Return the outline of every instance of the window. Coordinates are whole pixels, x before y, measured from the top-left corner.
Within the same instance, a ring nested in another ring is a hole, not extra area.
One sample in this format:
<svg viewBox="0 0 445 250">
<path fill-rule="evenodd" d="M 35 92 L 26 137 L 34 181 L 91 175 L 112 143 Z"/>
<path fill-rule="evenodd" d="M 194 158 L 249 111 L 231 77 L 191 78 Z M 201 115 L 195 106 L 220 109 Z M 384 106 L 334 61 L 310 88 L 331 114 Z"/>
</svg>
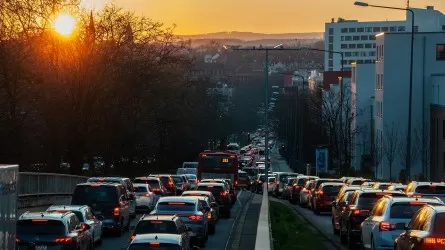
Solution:
<svg viewBox="0 0 445 250">
<path fill-rule="evenodd" d="M 372 45 L 372 48 L 376 48 L 376 44 L 374 42 Z"/>
<path fill-rule="evenodd" d="M 414 26 L 414 32 L 418 32 L 419 28 L 418 26 Z"/>
<path fill-rule="evenodd" d="M 354 54 L 351 56 L 358 57 L 359 56 L 359 52 L 355 52 L 351 53 Z"/>
<path fill-rule="evenodd" d="M 445 31 L 445 25 L 442 25 L 442 31 Z"/>
<path fill-rule="evenodd" d="M 345 36 L 345 41 L 351 41 L 352 39 L 352 37 L 350 36 Z"/>
<path fill-rule="evenodd" d="M 382 27 L 381 31 L 384 32 L 388 32 L 389 28 L 387 27 Z"/>
<path fill-rule="evenodd" d="M 372 48 L 372 44 L 370 43 L 366 43 L 365 46 L 365 48 Z"/>
<path fill-rule="evenodd" d="M 373 32 L 380 32 L 381 28 L 380 30 L 380 27 L 374 27 L 373 30 Z"/>
<path fill-rule="evenodd" d="M 348 45 L 346 44 L 341 44 L 341 49 L 347 49 L 348 47 Z"/>
<path fill-rule="evenodd" d="M 357 44 L 357 48 L 364 48 L 364 44 Z"/>
<path fill-rule="evenodd" d="M 393 32 L 397 31 L 397 27 L 393 26 L 391 28 L 390 26 L 390 31 Z"/>
<path fill-rule="evenodd" d="M 436 47 L 436 60 L 440 60 L 441 61 L 445 60 L 445 44 L 437 44 Z"/>
<path fill-rule="evenodd" d="M 357 32 L 364 32 L 364 28 L 357 28 Z"/>
<path fill-rule="evenodd" d="M 364 60 L 357 60 L 357 64 L 363 64 L 364 62 Z"/>
<path fill-rule="evenodd" d="M 350 52 L 345 52 L 345 57 L 351 57 L 352 53 Z"/>
<path fill-rule="evenodd" d="M 376 36 L 374 35 L 370 35 L 369 38 L 369 40 L 376 40 Z"/>
<path fill-rule="evenodd" d="M 328 40 L 329 38 L 329 43 L 333 43 L 333 39 L 334 41 L 333 36 L 329 36 Z"/>
<path fill-rule="evenodd" d="M 333 35 L 334 31 L 334 29 L 333 28 L 329 28 L 329 35 Z"/>
<path fill-rule="evenodd" d="M 371 51 L 367 54 L 370 56 L 376 56 L 376 52 L 375 51 Z"/>
<path fill-rule="evenodd" d="M 333 53 L 329 53 L 328 59 L 329 58 L 331 61 L 333 58 Z"/>
<path fill-rule="evenodd" d="M 341 33 L 348 33 L 348 29 L 346 28 L 342 28 L 341 31 Z"/>
<path fill-rule="evenodd" d="M 347 32 L 351 33 L 356 32 L 356 28 L 349 28 L 349 31 Z"/>
<path fill-rule="evenodd" d="M 356 48 L 356 44 L 349 44 L 348 48 L 351 49 L 355 49 Z"/>
<path fill-rule="evenodd" d="M 406 30 L 405 26 L 398 26 L 398 32 L 404 32 Z"/>
<path fill-rule="evenodd" d="M 360 40 L 360 36 L 353 36 L 353 40 L 356 41 Z"/>
<path fill-rule="evenodd" d="M 342 60 L 342 64 L 347 64 L 347 60 Z"/>
<path fill-rule="evenodd" d="M 362 40 L 368 40 L 368 36 L 367 35 L 363 35 L 359 38 Z"/>
<path fill-rule="evenodd" d="M 344 41 L 345 39 L 345 37 L 343 36 L 341 36 L 341 41 Z"/>
<path fill-rule="evenodd" d="M 334 50 L 333 45 L 331 42 L 328 47 L 329 49 L 329 51 L 333 51 Z"/>
<path fill-rule="evenodd" d="M 366 27 L 366 32 L 372 32 L 372 27 Z"/>
</svg>

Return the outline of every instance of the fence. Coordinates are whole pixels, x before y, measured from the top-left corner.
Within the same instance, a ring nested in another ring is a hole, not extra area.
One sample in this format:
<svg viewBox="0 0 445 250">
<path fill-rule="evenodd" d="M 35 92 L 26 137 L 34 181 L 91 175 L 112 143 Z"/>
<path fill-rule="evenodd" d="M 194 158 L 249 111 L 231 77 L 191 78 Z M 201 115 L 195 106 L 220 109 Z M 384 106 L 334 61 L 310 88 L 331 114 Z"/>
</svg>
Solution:
<svg viewBox="0 0 445 250">
<path fill-rule="evenodd" d="M 71 175 L 63 174 L 45 173 L 25 172 L 20 172 L 19 177 L 19 185 L 18 183 L 19 193 L 18 192 L 19 198 L 37 196 L 35 197 L 44 196 L 65 196 L 72 195 L 75 186 L 78 184 L 86 181 L 88 177 Z"/>
</svg>

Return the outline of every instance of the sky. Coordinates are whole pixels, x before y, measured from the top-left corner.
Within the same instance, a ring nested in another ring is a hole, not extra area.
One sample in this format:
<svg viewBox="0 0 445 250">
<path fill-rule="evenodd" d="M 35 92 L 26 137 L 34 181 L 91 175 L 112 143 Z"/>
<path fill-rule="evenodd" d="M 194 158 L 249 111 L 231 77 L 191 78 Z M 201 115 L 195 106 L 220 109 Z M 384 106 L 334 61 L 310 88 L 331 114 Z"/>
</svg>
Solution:
<svg viewBox="0 0 445 250">
<path fill-rule="evenodd" d="M 405 20 L 405 11 L 358 7 L 353 5 L 355 0 L 227 0 L 223 1 L 213 0 L 82 0 L 87 4 L 98 9 L 107 1 L 112 1 L 117 5 L 123 8 L 134 12 L 138 15 L 145 15 L 168 26 L 175 24 L 177 25 L 175 33 L 182 35 L 188 35 L 227 31 L 244 31 L 260 33 L 291 33 L 314 32 L 324 32 L 324 24 L 333 18 L 337 19 L 338 17 L 363 21 L 384 20 Z M 445 13 L 445 0 L 410 0 L 410 7 L 422 8 L 432 4 L 436 9 Z M 406 7 L 407 0 L 368 0 L 369 4 L 399 7 Z"/>
</svg>

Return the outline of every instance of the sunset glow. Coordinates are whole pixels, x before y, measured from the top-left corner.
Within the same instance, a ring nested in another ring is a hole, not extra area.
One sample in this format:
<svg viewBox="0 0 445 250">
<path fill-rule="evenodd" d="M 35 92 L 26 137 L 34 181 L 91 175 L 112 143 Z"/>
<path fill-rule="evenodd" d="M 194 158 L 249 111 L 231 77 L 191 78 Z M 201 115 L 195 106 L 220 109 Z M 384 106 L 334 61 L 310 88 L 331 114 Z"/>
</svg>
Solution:
<svg viewBox="0 0 445 250">
<path fill-rule="evenodd" d="M 76 21 L 75 18 L 69 15 L 65 14 L 60 14 L 62 15 L 57 16 L 54 21 L 54 27 L 55 31 L 61 35 L 66 36 L 68 36 L 72 34 L 76 25 Z"/>
</svg>

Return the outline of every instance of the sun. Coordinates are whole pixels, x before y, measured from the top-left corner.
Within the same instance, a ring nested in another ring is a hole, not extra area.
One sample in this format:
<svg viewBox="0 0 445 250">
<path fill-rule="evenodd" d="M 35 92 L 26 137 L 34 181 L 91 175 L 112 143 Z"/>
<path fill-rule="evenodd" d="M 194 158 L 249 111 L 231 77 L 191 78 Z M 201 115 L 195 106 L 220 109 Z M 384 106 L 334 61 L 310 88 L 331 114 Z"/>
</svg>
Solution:
<svg viewBox="0 0 445 250">
<path fill-rule="evenodd" d="M 55 31 L 61 35 L 66 36 L 68 36 L 72 34 L 74 30 L 76 25 L 76 21 L 75 18 L 70 15 L 65 14 L 61 14 L 55 18 L 54 23 L 54 27 Z"/>
</svg>

